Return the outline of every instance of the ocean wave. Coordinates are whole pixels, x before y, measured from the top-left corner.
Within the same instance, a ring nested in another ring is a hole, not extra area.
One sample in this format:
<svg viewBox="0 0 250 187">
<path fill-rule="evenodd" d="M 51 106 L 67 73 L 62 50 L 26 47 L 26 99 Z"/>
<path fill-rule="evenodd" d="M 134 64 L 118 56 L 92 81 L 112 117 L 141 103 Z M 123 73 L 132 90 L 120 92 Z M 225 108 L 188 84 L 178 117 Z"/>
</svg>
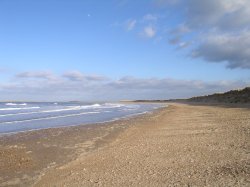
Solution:
<svg viewBox="0 0 250 187">
<path fill-rule="evenodd" d="M 28 104 L 26 103 L 20 103 L 22 104 L 14 103 L 7 103 L 4 105 L 9 106 L 26 106 Z"/>
<path fill-rule="evenodd" d="M 51 119 L 63 118 L 67 117 L 71 117 L 83 115 L 88 114 L 96 114 L 101 112 L 84 112 L 82 113 L 77 114 L 73 114 L 58 116 L 47 117 L 41 118 L 29 119 L 25 120 L 9 121 L 5 122 L 1 122 L 0 124 L 10 124 L 15 123 L 26 122 L 37 121 Z"/>
<path fill-rule="evenodd" d="M 99 109 L 114 108 L 118 108 L 123 106 L 125 105 L 120 104 L 106 103 L 104 104 L 99 104 L 87 105 L 81 106 L 81 109 Z"/>
<path fill-rule="evenodd" d="M 62 112 L 67 111 L 79 110 L 88 109 L 93 109 L 97 108 L 101 106 L 100 104 L 93 104 L 93 105 L 77 106 L 67 106 L 67 108 L 51 110 L 45 110 L 30 112 L 23 112 L 19 113 L 7 114 L 0 115 L 0 117 L 10 116 L 25 115 L 35 114 L 44 113 Z M 2 110 L 12 110 L 15 108 L 4 108 Z M 0 109 L 1 111 L 1 107 Z M 17 109 L 19 109 L 18 107 Z"/>
<path fill-rule="evenodd" d="M 101 105 L 99 104 L 95 104 L 91 105 L 84 105 L 80 107 L 83 109 L 89 109 L 101 107 Z"/>
<path fill-rule="evenodd" d="M 0 115 L 0 117 L 12 116 L 25 115 L 35 114 L 44 113 L 62 112 L 67 111 L 79 110 L 83 110 L 88 109 L 88 110 L 93 109 L 101 109 L 99 110 L 106 109 L 119 108 L 125 106 L 125 105 L 120 104 L 106 103 L 101 105 L 101 104 L 86 105 L 80 106 L 82 105 L 76 106 L 67 106 L 67 108 L 60 109 L 44 110 L 29 112 L 25 112 L 4 114 Z M 37 109 L 41 107 L 28 107 L 26 108 L 0 108 L 0 111 L 5 111 L 20 110 Z"/>
<path fill-rule="evenodd" d="M 0 115 L 0 117 L 10 116 L 23 115 L 36 114 L 43 113 L 47 113 L 60 112 L 67 111 L 76 110 L 80 110 L 81 108 L 81 106 L 73 106 L 75 107 L 70 107 L 69 109 L 69 107 L 64 109 L 48 110 L 41 111 L 29 112 L 23 112 L 19 113 L 7 114 Z"/>
<path fill-rule="evenodd" d="M 17 108 L 0 108 L 0 111 L 5 111 L 18 110 L 25 110 L 34 109 L 38 109 L 41 107 L 36 106 L 38 107 L 31 107 Z"/>
<path fill-rule="evenodd" d="M 134 111 L 138 109 L 136 108 L 123 108 L 125 109 L 120 109 L 120 111 Z"/>
<path fill-rule="evenodd" d="M 114 108 L 122 107 L 126 105 L 123 104 L 111 103 L 105 103 L 104 106 Z"/>
</svg>

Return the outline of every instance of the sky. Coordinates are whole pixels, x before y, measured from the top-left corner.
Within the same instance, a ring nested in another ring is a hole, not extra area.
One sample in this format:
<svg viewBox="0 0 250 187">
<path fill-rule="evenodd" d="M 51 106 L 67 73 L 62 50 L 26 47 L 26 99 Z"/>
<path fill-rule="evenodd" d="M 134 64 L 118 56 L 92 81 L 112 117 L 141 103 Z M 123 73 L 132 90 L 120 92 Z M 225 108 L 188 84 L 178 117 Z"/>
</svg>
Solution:
<svg viewBox="0 0 250 187">
<path fill-rule="evenodd" d="M 101 1 L 88 0 L 0 0 L 0 101 L 69 101 L 73 100 L 92 101 L 143 99 L 162 99 L 185 98 L 242 88 L 250 85 L 250 1 L 246 0 L 110 0 Z"/>
</svg>

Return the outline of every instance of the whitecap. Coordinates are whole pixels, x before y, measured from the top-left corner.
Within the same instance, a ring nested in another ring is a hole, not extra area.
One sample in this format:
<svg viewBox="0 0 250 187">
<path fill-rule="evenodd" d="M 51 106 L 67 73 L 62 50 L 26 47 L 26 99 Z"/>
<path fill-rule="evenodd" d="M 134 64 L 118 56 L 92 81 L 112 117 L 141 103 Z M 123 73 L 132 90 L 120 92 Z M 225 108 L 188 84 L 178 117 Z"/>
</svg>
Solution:
<svg viewBox="0 0 250 187">
<path fill-rule="evenodd" d="M 27 110 L 34 109 L 38 109 L 41 107 L 26 107 L 24 108 L 0 108 L 0 111 L 5 111 L 18 110 Z"/>
<path fill-rule="evenodd" d="M 9 106 L 26 106 L 28 104 L 26 103 L 19 103 L 21 104 L 15 103 L 7 103 L 4 105 Z"/>
</svg>

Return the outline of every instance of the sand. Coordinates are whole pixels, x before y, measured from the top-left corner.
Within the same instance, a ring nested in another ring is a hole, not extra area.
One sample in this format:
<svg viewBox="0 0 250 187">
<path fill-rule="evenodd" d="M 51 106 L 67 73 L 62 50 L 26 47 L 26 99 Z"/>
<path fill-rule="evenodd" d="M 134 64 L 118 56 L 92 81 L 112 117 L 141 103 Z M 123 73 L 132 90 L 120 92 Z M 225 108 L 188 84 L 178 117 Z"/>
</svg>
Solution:
<svg viewBox="0 0 250 187">
<path fill-rule="evenodd" d="M 101 126 L 95 125 L 68 128 L 52 129 L 19 134 L 0 138 L 1 151 L 0 156 L 0 185 L 5 186 L 9 185 L 18 186 L 250 186 L 250 108 L 234 108 L 218 106 L 198 106 L 183 104 L 172 104 L 168 107 L 157 112 L 139 117 L 105 124 Z"/>
</svg>

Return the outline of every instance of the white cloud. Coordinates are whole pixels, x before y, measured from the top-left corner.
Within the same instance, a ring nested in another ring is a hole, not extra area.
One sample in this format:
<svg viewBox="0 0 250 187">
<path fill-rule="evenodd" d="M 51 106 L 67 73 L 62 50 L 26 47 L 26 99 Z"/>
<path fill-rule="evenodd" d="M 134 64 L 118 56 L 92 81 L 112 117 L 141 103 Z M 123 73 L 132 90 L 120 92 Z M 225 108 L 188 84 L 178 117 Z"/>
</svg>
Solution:
<svg viewBox="0 0 250 187">
<path fill-rule="evenodd" d="M 137 21 L 134 19 L 129 19 L 131 20 L 127 20 L 125 23 L 125 27 L 127 31 L 130 31 L 134 29 L 136 25 Z"/>
<path fill-rule="evenodd" d="M 84 76 L 81 72 L 77 71 L 70 71 L 72 72 L 67 72 L 63 74 L 63 78 L 64 77 L 72 81 L 83 81 L 84 80 Z"/>
<path fill-rule="evenodd" d="M 180 42 L 177 47 L 177 49 L 183 49 L 189 47 L 191 44 L 191 42 Z"/>
<path fill-rule="evenodd" d="M 52 73 L 48 71 L 35 71 L 31 72 L 23 72 L 16 75 L 16 78 L 25 78 L 36 79 L 40 79 L 51 80 L 56 79 L 56 76 Z"/>
<path fill-rule="evenodd" d="M 66 78 L 72 81 L 103 81 L 108 80 L 108 78 L 103 76 L 95 75 L 86 75 L 78 71 L 69 71 L 71 72 L 67 72 L 62 75 L 62 77 Z"/>
<path fill-rule="evenodd" d="M 152 26 L 147 26 L 142 30 L 144 31 L 140 34 L 144 37 L 149 38 L 153 38 L 156 34 L 156 29 Z"/>
<path fill-rule="evenodd" d="M 127 31 L 131 31 L 135 29 L 136 26 L 137 33 L 138 35 L 143 37 L 144 38 L 153 38 L 156 36 L 158 25 L 159 20 L 165 17 L 164 16 L 164 15 L 155 14 L 151 14 L 149 13 L 140 18 L 136 19 L 130 19 L 126 20 L 123 24 L 121 24 L 118 22 L 112 25 L 120 26 L 122 25 L 125 29 Z M 161 35 L 158 39 L 158 42 L 160 37 L 161 38 L 162 38 Z"/>
<path fill-rule="evenodd" d="M 158 20 L 158 16 L 150 14 L 148 14 L 144 16 L 143 19 L 145 21 L 154 21 L 154 22 Z"/>
</svg>

